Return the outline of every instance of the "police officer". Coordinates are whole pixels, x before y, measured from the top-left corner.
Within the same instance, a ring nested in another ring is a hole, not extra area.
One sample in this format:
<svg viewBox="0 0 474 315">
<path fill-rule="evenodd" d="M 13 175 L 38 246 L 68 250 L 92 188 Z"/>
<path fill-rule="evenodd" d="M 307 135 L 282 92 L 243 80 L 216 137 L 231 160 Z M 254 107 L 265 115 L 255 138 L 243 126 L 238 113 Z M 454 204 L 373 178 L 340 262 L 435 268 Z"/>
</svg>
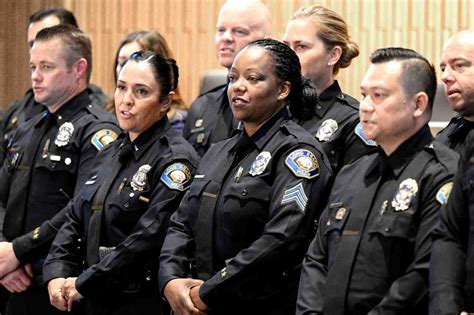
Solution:
<svg viewBox="0 0 474 315">
<path fill-rule="evenodd" d="M 449 103 L 451 107 L 458 115 L 452 118 L 448 126 L 437 135 L 437 139 L 459 153 L 463 152 L 468 134 L 473 132 L 474 126 L 474 31 L 468 30 L 455 33 L 445 44 L 443 48 L 440 66 L 442 73 L 441 78 L 445 86 L 445 92 Z"/>
<path fill-rule="evenodd" d="M 376 148 L 376 143 L 366 139 L 361 130 L 358 113 L 359 102 L 352 97 L 342 92 L 340 87 L 335 77 L 341 68 L 349 67 L 352 59 L 359 55 L 359 48 L 350 38 L 345 21 L 335 12 L 324 7 L 314 5 L 306 8 L 302 8 L 294 14 L 287 26 L 283 41 L 295 51 L 301 62 L 303 75 L 311 79 L 315 86 L 320 100 L 316 105 L 316 110 L 314 116 L 299 121 L 300 125 L 314 136 L 319 141 L 330 160 L 334 172 L 338 172 L 343 166 Z"/>
<path fill-rule="evenodd" d="M 360 109 L 360 117 L 365 136 L 381 145 L 379 151 L 363 157 L 342 169 L 336 178 L 315 239 L 311 244 L 304 261 L 298 295 L 297 314 L 427 314 L 427 281 L 431 243 L 430 237 L 441 205 L 446 203 L 457 160 L 457 154 L 432 138 L 428 125 L 431 115 L 433 101 L 436 89 L 436 78 L 434 69 L 424 57 L 412 50 L 400 48 L 383 48 L 375 51 L 371 57 L 371 64 L 361 84 L 362 99 Z"/>
<path fill-rule="evenodd" d="M 151 52 L 142 51 L 133 54 L 119 74 L 115 96 L 116 112 L 120 125 L 127 133 L 99 154 L 98 162 L 81 193 L 69 204 L 68 217 L 56 236 L 44 266 L 44 280 L 48 285 L 51 302 L 60 310 L 70 309 L 79 298 L 85 297 L 87 314 L 161 314 L 157 281 L 158 257 L 170 216 L 178 206 L 184 193 L 189 187 L 198 157 L 191 145 L 170 126 L 166 115 L 171 103 L 173 92 L 178 82 L 178 70 L 175 63 Z M 84 240 L 85 244 L 82 251 L 78 239 Z M 81 269 L 82 260 L 86 261 L 85 270 Z"/>
<path fill-rule="evenodd" d="M 39 31 L 31 51 L 30 63 L 32 86 L 36 102 L 43 104 L 47 107 L 46 111 L 34 117 L 17 129 L 0 174 L 0 187 L 1 213 L 5 216 L 2 234 L 9 242 L 0 243 L 0 268 L 2 276 L 21 265 L 18 269 L 2 278 L 2 284 L 12 292 L 23 292 L 30 283 L 29 276 L 34 275 L 33 286 L 24 293 L 10 294 L 6 314 L 49 313 L 55 311 L 49 304 L 47 292 L 41 283 L 42 266 L 50 245 L 47 241 L 40 247 L 35 247 L 33 243 L 46 240 L 50 236 L 44 235 L 40 225 L 60 211 L 80 189 L 98 152 L 115 139 L 120 130 L 113 122 L 113 116 L 100 108 L 91 104 L 87 90 L 87 83 L 91 73 L 91 43 L 89 38 L 83 31 L 68 25 L 59 25 Z M 52 230 L 53 235 L 59 226 L 54 226 Z"/>
<path fill-rule="evenodd" d="M 324 206 L 328 181 L 331 176 L 330 166 L 318 143 L 303 129 L 290 119 L 286 108 L 288 104 L 293 115 L 300 118 L 311 111 L 317 93 L 303 96 L 303 84 L 298 57 L 289 47 L 275 40 L 259 40 L 251 43 L 238 54 L 230 70 L 228 95 L 235 118 L 243 122 L 244 129 L 229 139 L 213 146 L 203 158 L 191 187 L 177 212 L 173 215 L 160 258 L 160 286 L 164 295 L 176 313 L 209 311 L 213 314 L 294 314 L 296 294 L 301 260 L 314 233 L 314 221 Z M 190 263 L 194 270 L 189 270 Z"/>
<path fill-rule="evenodd" d="M 243 46 L 254 40 L 269 37 L 271 29 L 271 23 L 270 14 L 265 5 L 258 0 L 228 0 L 223 5 L 219 13 L 215 37 L 215 49 L 220 65 L 229 69 L 235 56 Z M 227 96 L 227 85 L 221 85 L 197 98 L 190 106 L 183 133 L 184 137 L 192 144 L 200 156 L 204 155 L 210 146 L 231 136 L 233 131 L 237 126 L 237 122 L 233 117 Z"/>
<path fill-rule="evenodd" d="M 4 133 L 0 140 L 0 165 L 2 165 L 5 157 L 6 148 L 12 139 L 14 132 L 22 122 L 27 121 L 47 108 L 36 102 L 35 102 L 33 90 L 29 89 L 21 99 L 15 101 L 9 105 L 7 110 L 2 118 L 0 127 Z M 37 33 L 42 29 L 60 24 L 65 24 L 78 27 L 75 17 L 71 12 L 63 8 L 48 7 L 40 9 L 31 15 L 28 22 L 28 43 L 30 48 L 32 47 Z M 93 84 L 89 84 L 87 88 L 91 104 L 102 106 L 106 104 L 108 98 L 99 87 Z"/>
<path fill-rule="evenodd" d="M 465 148 L 460 161 L 452 192 L 447 206 L 442 208 L 440 221 L 433 232 L 433 243 L 430 272 L 430 314 L 459 314 L 463 311 L 473 313 L 474 309 L 474 254 L 472 245 L 474 233 L 474 204 L 473 193 L 474 171 L 474 134 L 471 133 L 466 139 Z"/>
</svg>

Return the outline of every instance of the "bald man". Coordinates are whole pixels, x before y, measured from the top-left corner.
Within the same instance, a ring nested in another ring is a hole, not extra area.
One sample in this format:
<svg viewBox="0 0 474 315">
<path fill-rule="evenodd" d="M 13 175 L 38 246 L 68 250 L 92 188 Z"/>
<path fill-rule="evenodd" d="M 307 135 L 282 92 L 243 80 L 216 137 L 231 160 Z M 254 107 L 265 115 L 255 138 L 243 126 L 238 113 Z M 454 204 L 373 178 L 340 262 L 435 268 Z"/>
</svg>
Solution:
<svg viewBox="0 0 474 315">
<path fill-rule="evenodd" d="M 440 220 L 433 233 L 433 242 L 430 272 L 430 314 L 472 314 L 474 310 L 474 193 L 473 187 L 474 175 L 474 30 L 466 30 L 454 34 L 444 45 L 441 62 L 442 78 L 450 106 L 458 114 L 440 134 L 436 137 L 461 154 L 461 160 L 449 201 L 446 207 L 442 208 Z"/>
<path fill-rule="evenodd" d="M 459 153 L 463 152 L 466 145 L 467 136 L 471 133 L 474 128 L 474 30 L 466 30 L 454 34 L 445 44 L 443 48 L 440 66 L 442 73 L 441 78 L 445 86 L 445 91 L 450 106 L 458 115 L 451 120 L 448 126 L 437 135 L 437 139 Z"/>
<path fill-rule="evenodd" d="M 271 17 L 267 8 L 260 0 L 228 0 L 223 5 L 220 10 L 216 27 L 215 42 L 216 55 L 221 66 L 229 69 L 236 54 L 246 45 L 252 41 L 269 37 L 271 32 Z M 184 129 L 184 136 L 194 147 L 199 155 L 203 156 L 210 146 L 229 137 L 238 124 L 233 117 L 227 97 L 227 84 L 216 87 L 212 90 L 201 95 L 191 104 Z"/>
</svg>

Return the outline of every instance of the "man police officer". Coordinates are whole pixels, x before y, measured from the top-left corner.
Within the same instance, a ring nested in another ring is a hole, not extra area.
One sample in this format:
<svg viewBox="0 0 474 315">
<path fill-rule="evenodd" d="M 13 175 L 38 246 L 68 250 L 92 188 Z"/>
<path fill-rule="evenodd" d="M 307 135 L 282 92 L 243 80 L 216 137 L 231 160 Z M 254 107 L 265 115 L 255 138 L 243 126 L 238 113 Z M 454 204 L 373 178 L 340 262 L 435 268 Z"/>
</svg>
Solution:
<svg viewBox="0 0 474 315">
<path fill-rule="evenodd" d="M 118 136 L 119 128 L 113 123 L 114 118 L 100 107 L 91 104 L 87 87 L 92 69 L 92 61 L 91 42 L 87 34 L 76 28 L 69 25 L 58 25 L 41 30 L 37 35 L 30 53 L 31 78 L 35 102 L 45 105 L 47 110 L 35 116 L 20 126 L 15 133 L 6 155 L 6 160 L 0 171 L 0 212 L 4 217 L 2 236 L 9 241 L 0 243 L 0 273 L 3 285 L 12 292 L 19 292 L 10 294 L 6 314 L 54 314 L 55 310 L 49 303 L 47 290 L 42 285 L 42 265 L 56 231 L 61 226 L 53 226 L 47 221 L 61 210 L 83 185 L 90 170 L 90 166 L 99 151 Z M 29 289 L 31 275 L 33 284 Z"/>
<path fill-rule="evenodd" d="M 380 150 L 366 156 L 344 167 L 336 178 L 327 206 L 320 220 L 319 230 L 311 245 L 304 261 L 298 296 L 297 314 L 385 314 L 389 312 L 401 314 L 427 314 L 427 280 L 432 231 L 441 205 L 446 202 L 457 161 L 457 154 L 442 144 L 433 140 L 428 126 L 436 87 L 435 71 L 426 59 L 414 51 L 401 48 L 384 48 L 374 52 L 371 57 L 371 64 L 361 84 L 360 118 L 365 136 L 379 144 Z"/>
</svg>

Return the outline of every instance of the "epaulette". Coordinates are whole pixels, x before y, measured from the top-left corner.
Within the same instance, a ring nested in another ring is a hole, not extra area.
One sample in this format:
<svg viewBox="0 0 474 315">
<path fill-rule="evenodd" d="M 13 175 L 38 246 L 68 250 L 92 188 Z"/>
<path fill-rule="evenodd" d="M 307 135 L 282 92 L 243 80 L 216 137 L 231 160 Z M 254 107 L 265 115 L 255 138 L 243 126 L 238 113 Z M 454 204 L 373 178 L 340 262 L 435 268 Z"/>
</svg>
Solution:
<svg viewBox="0 0 474 315">
<path fill-rule="evenodd" d="M 89 112 L 102 122 L 109 122 L 114 123 L 117 121 L 116 120 L 112 114 L 106 111 L 101 107 L 98 105 L 89 104 L 86 107 Z"/>
<path fill-rule="evenodd" d="M 172 160 L 188 160 L 196 168 L 199 162 L 199 158 L 195 152 L 191 144 L 190 144 L 181 137 L 175 137 L 171 136 L 167 133 L 161 138 L 166 141 L 170 149 L 172 156 Z"/>
<path fill-rule="evenodd" d="M 460 156 L 456 151 L 452 150 L 445 145 L 439 141 L 435 139 L 430 144 L 425 147 L 425 150 L 433 154 L 437 160 L 441 164 L 448 169 L 452 169 L 457 167 L 458 161 Z"/>
<path fill-rule="evenodd" d="M 226 87 L 227 84 L 223 84 L 221 85 L 220 85 L 199 95 L 197 98 L 198 98 L 205 95 L 219 91 Z"/>
<path fill-rule="evenodd" d="M 347 94 L 343 93 L 339 93 L 337 97 L 340 101 L 345 103 L 349 106 L 357 110 L 359 110 L 359 101 Z"/>
<path fill-rule="evenodd" d="M 285 134 L 292 135 L 299 140 L 298 141 L 298 142 L 308 144 L 312 146 L 314 146 L 314 145 L 316 141 L 314 137 L 309 133 L 302 128 L 302 127 L 295 123 L 288 123 L 288 122 L 281 125 L 280 128 Z"/>
</svg>

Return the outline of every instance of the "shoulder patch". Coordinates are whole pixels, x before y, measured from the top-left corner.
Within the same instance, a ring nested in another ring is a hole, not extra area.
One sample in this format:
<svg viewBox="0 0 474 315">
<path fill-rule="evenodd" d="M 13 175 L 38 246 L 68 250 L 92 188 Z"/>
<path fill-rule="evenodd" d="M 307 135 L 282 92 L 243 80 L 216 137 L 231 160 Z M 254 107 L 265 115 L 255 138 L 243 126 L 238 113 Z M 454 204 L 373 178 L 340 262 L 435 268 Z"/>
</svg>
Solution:
<svg viewBox="0 0 474 315">
<path fill-rule="evenodd" d="M 191 172 L 185 164 L 177 162 L 167 167 L 164 171 L 161 176 L 161 181 L 169 188 L 173 190 L 184 191 L 188 189 L 191 183 L 192 176 Z"/>
<path fill-rule="evenodd" d="M 117 139 L 118 136 L 117 133 L 112 130 L 108 129 L 101 129 L 94 134 L 91 139 L 91 144 L 99 151 L 100 151 L 106 146 L 112 142 Z"/>
<path fill-rule="evenodd" d="M 295 176 L 310 179 L 319 176 L 320 172 L 319 165 L 318 161 L 314 154 L 308 150 L 304 149 L 299 149 L 290 153 L 286 159 L 285 163 Z"/>
<path fill-rule="evenodd" d="M 436 195 L 436 199 L 441 205 L 445 205 L 448 201 L 451 191 L 453 187 L 453 182 L 449 182 L 445 184 L 438 190 L 438 191 Z"/>
<path fill-rule="evenodd" d="M 281 202 L 282 206 L 284 204 L 295 203 L 304 214 L 305 210 L 307 204 L 308 198 L 305 193 L 302 183 L 299 183 L 293 187 L 286 190 L 285 191 Z"/>
<path fill-rule="evenodd" d="M 367 139 L 363 133 L 362 126 L 360 122 L 359 122 L 355 128 L 354 131 L 357 136 L 367 145 L 372 146 L 377 146 L 377 144 L 375 141 Z"/>
</svg>

